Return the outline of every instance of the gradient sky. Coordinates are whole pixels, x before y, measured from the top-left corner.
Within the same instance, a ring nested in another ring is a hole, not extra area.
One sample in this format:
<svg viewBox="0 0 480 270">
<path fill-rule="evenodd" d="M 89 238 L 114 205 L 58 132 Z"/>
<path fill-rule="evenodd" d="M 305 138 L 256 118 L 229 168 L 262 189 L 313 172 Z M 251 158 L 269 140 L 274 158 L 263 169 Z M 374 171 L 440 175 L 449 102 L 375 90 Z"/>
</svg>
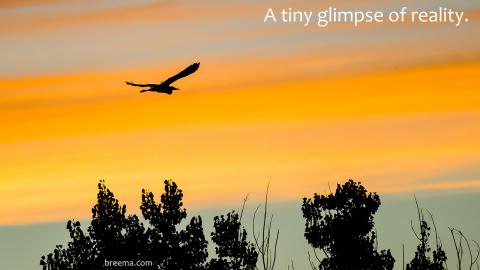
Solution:
<svg viewBox="0 0 480 270">
<path fill-rule="evenodd" d="M 249 1 L 128 1 L 31 1 L 4 1 L 0 6 L 0 132 L 0 224 L 34 223 L 89 216 L 97 181 L 102 178 L 128 205 L 137 205 L 141 188 L 160 190 L 162 178 L 175 179 L 186 192 L 186 205 L 201 207 L 222 204 L 235 204 L 249 191 L 254 201 L 259 197 L 268 179 L 272 179 L 272 199 L 278 201 L 297 199 L 316 191 L 326 191 L 328 182 L 335 183 L 351 177 L 363 181 L 369 189 L 384 193 L 411 193 L 418 190 L 480 189 L 480 124 L 480 31 L 478 17 L 480 4 L 473 1 L 442 1 L 450 7 L 465 9 L 470 22 L 459 28 L 450 25 L 380 24 L 354 28 L 347 25 L 333 25 L 327 28 L 264 24 L 263 18 L 268 7 L 320 10 L 332 5 L 346 9 L 393 9 L 401 6 L 401 1 L 368 1 L 361 5 L 354 1 L 286 1 L 281 3 Z M 201 61 L 199 72 L 175 84 L 183 90 L 172 95 L 138 94 L 137 90 L 124 84 L 125 79 L 141 82 L 160 81 L 195 61 Z M 433 1 L 417 1 L 414 7 L 431 8 Z"/>
<path fill-rule="evenodd" d="M 98 180 L 103 179 L 130 211 L 137 213 L 142 187 L 160 193 L 163 179 L 174 179 L 184 191 L 187 208 L 205 211 L 212 208 L 238 206 L 248 192 L 252 203 L 258 202 L 270 178 L 272 202 L 295 206 L 302 197 L 328 191 L 328 185 L 352 178 L 363 182 L 369 190 L 394 198 L 407 198 L 410 204 L 412 193 L 451 196 L 459 208 L 472 209 L 472 200 L 464 199 L 480 192 L 480 1 L 408 1 L 409 8 L 434 8 L 442 6 L 465 10 L 470 21 L 458 28 L 447 24 L 382 24 L 354 27 L 343 24 L 323 28 L 262 23 L 268 7 L 319 11 L 332 5 L 344 9 L 399 9 L 406 1 L 307 0 L 303 1 L 201 1 L 105 0 L 101 1 L 13 0 L 0 2 L 0 223 L 0 234 L 17 246 L 0 245 L 1 254 L 13 259 L 15 251 L 36 246 L 29 259 L 17 258 L 26 268 L 11 263 L 8 269 L 31 269 L 41 254 L 54 247 L 42 241 L 63 239 L 64 235 L 52 237 L 44 222 L 64 222 L 70 218 L 87 219 L 94 202 Z M 181 90 L 170 96 L 149 93 L 143 94 L 123 83 L 127 80 L 138 82 L 159 82 L 195 61 L 201 61 L 200 71 L 174 84 Z M 391 217 L 400 204 L 386 204 L 393 212 L 380 218 L 388 232 L 396 233 Z M 288 230 L 303 223 L 301 219 L 290 220 L 285 216 L 281 225 Z M 480 222 L 465 214 L 454 219 L 472 226 Z"/>
</svg>

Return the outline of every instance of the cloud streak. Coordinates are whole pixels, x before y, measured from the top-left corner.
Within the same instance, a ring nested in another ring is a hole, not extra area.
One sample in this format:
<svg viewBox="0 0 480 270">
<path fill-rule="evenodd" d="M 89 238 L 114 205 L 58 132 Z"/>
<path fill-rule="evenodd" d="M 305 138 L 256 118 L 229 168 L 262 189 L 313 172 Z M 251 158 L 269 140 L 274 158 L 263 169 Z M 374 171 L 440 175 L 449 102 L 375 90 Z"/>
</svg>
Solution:
<svg viewBox="0 0 480 270">
<path fill-rule="evenodd" d="M 272 201 L 297 199 L 327 189 L 328 184 L 352 178 L 365 182 L 369 190 L 385 193 L 413 192 L 417 190 L 478 189 L 480 176 L 467 168 L 479 162 L 479 142 L 480 100 L 478 75 L 480 70 L 478 21 L 460 29 L 415 26 L 395 27 L 385 25 L 354 30 L 339 26 L 323 31 L 302 28 L 265 25 L 261 21 L 265 6 L 244 0 L 213 8 L 219 1 L 208 1 L 201 5 L 184 6 L 194 2 L 122 2 L 116 7 L 106 0 L 97 8 L 83 2 L 25 1 L 4 3 L 0 8 L 0 51 L 3 61 L 10 64 L 0 66 L 0 149 L 0 199 L 0 224 L 29 223 L 87 217 L 94 198 L 96 182 L 103 177 L 119 197 L 132 208 L 138 204 L 138 192 L 143 188 L 158 189 L 163 178 L 174 178 L 186 192 L 187 205 L 208 206 L 235 202 L 250 192 L 253 201 L 260 200 L 268 177 L 272 177 Z M 200 71 L 175 85 L 182 90 L 172 96 L 142 94 L 125 85 L 123 81 L 156 82 L 195 61 L 203 62 Z M 302 2 L 298 7 L 320 8 L 329 3 L 308 6 L 310 2 Z M 385 7 L 377 1 L 370 1 L 361 5 Z M 352 6 L 346 0 L 338 5 Z"/>
</svg>

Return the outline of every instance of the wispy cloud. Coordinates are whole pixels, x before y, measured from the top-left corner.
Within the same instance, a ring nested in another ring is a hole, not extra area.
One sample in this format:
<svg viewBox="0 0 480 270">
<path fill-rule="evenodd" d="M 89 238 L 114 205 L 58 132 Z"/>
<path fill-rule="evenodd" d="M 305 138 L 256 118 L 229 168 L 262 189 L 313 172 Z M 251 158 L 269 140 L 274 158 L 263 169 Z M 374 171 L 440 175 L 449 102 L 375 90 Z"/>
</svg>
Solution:
<svg viewBox="0 0 480 270">
<path fill-rule="evenodd" d="M 340 25 L 324 30 L 292 26 L 265 25 L 261 20 L 266 7 L 279 2 L 256 4 L 252 1 L 223 2 L 163 1 L 104 1 L 97 5 L 80 1 L 44 1 L 3 2 L 0 6 L 0 55 L 5 64 L 0 67 L 0 148 L 0 199 L 0 223 L 34 222 L 88 216 L 98 178 L 105 178 L 123 201 L 136 206 L 140 188 L 157 188 L 163 178 L 175 178 L 188 193 L 187 204 L 199 206 L 226 203 L 251 191 L 253 201 L 264 189 L 266 178 L 272 177 L 272 200 L 298 199 L 314 189 L 325 190 L 328 183 L 353 178 L 364 181 L 371 190 L 391 193 L 463 188 L 478 189 L 478 173 L 469 166 L 478 163 L 480 106 L 478 21 L 458 29 L 437 26 L 421 27 L 415 25 L 366 27 L 355 30 Z M 144 82 L 159 82 L 194 61 L 202 62 L 200 71 L 175 85 L 183 90 L 172 96 L 142 94 L 124 84 L 125 80 Z M 393 3 L 335 1 L 344 7 L 369 6 L 388 8 Z M 289 5 L 312 9 L 325 7 L 326 2 L 290 1 Z"/>
</svg>

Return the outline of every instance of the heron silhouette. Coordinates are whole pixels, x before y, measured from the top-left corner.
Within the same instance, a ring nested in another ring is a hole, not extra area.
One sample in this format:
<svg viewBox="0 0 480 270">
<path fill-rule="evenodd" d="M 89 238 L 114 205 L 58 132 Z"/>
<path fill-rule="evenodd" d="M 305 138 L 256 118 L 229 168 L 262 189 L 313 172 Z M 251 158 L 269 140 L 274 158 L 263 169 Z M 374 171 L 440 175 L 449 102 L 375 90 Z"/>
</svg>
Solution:
<svg viewBox="0 0 480 270">
<path fill-rule="evenodd" d="M 149 87 L 148 89 L 144 89 L 139 92 L 142 93 L 148 91 L 156 92 L 161 93 L 165 93 L 170 95 L 172 94 L 174 90 L 179 90 L 179 89 L 171 85 L 174 82 L 193 73 L 199 69 L 200 63 L 194 63 L 186 68 L 182 71 L 159 84 L 137 84 L 132 82 L 128 82 L 128 81 L 125 83 L 131 86 L 142 87 Z"/>
</svg>

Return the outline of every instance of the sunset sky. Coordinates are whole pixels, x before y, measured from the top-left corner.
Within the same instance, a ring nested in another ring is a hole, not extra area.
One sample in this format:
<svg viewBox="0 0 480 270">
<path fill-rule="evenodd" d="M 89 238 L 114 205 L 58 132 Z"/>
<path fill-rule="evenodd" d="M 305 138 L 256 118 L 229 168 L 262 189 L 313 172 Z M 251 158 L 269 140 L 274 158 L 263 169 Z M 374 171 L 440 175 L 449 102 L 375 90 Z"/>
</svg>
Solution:
<svg viewBox="0 0 480 270">
<path fill-rule="evenodd" d="M 263 23 L 268 7 L 318 11 L 328 8 L 394 10 L 405 5 L 404 1 L 290 1 L 193 1 L 110 0 L 96 1 L 23 0 L 25 1 L 0 1 L 0 225 L 36 224 L 88 218 L 95 200 L 96 184 L 102 178 L 131 212 L 137 213 L 142 187 L 160 193 L 163 179 L 174 179 L 184 191 L 187 208 L 210 208 L 214 206 L 237 206 L 248 192 L 252 202 L 258 202 L 270 178 L 273 202 L 287 202 L 328 191 L 328 186 L 352 178 L 363 182 L 369 190 L 400 196 L 423 192 L 460 194 L 480 190 L 480 2 L 468 0 L 452 1 L 408 1 L 409 8 L 426 9 L 442 6 L 464 10 L 470 21 L 459 27 L 448 24 L 382 24 L 354 26 L 342 23 L 326 27 Z M 151 93 L 138 94 L 138 89 L 127 86 L 124 82 L 160 82 L 196 61 L 202 63 L 197 73 L 173 84 L 182 90 L 171 96 Z"/>
</svg>

